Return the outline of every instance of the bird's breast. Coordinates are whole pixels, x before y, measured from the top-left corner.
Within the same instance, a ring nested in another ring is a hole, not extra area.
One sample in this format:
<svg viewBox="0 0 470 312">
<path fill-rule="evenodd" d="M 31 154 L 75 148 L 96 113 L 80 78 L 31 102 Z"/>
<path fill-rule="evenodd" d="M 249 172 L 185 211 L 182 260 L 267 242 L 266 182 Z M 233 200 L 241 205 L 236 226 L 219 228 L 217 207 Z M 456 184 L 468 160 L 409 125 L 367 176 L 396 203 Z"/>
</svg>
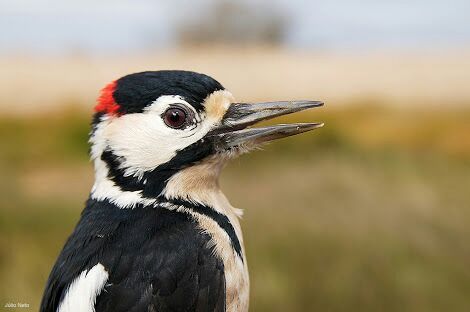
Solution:
<svg viewBox="0 0 470 312">
<path fill-rule="evenodd" d="M 229 235 L 225 229 L 215 222 L 204 216 L 200 216 L 198 222 L 201 228 L 210 235 L 213 242 L 216 255 L 220 257 L 224 263 L 226 284 L 226 299 L 227 311 L 248 311 L 249 289 L 249 278 L 242 235 L 237 218 L 229 218 L 229 222 L 233 225 L 236 241 Z"/>
<path fill-rule="evenodd" d="M 239 212 L 230 205 L 222 193 L 211 204 L 211 206 L 201 205 L 191 205 L 191 207 L 182 207 L 182 203 L 174 202 L 176 208 L 182 212 L 191 214 L 197 225 L 203 233 L 209 234 L 210 238 L 210 243 L 213 247 L 216 256 L 222 260 L 224 265 L 226 300 L 226 311 L 248 311 L 249 295 L 249 278 L 242 233 L 239 221 Z"/>
</svg>

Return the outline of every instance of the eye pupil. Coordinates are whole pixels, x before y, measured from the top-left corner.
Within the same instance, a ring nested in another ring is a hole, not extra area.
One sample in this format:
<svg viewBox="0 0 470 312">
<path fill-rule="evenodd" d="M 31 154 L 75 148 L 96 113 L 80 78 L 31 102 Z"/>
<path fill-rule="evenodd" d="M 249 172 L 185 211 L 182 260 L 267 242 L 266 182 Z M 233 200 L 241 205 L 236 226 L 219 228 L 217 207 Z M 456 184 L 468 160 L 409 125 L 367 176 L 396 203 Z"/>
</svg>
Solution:
<svg viewBox="0 0 470 312">
<path fill-rule="evenodd" d="M 186 114 L 184 110 L 179 108 L 170 108 L 164 113 L 164 117 L 163 118 L 166 125 L 172 128 L 180 128 L 185 124 L 186 120 Z"/>
</svg>

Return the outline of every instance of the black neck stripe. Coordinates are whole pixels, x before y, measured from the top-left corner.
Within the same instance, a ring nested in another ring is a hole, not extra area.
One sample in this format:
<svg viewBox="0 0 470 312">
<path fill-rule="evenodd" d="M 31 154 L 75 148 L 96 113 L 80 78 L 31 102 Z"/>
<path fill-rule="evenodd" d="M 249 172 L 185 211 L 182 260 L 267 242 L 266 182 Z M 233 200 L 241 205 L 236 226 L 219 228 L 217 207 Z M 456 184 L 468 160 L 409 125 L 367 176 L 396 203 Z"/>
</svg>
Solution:
<svg viewBox="0 0 470 312">
<path fill-rule="evenodd" d="M 217 223 L 226 233 L 229 237 L 232 246 L 235 251 L 243 262 L 242 250 L 241 247 L 240 242 L 233 226 L 227 216 L 218 212 L 212 208 L 208 206 L 200 204 L 190 202 L 180 199 L 174 199 L 165 201 L 172 205 L 178 206 L 182 206 L 191 210 L 197 213 L 205 216 L 211 219 Z"/>
<path fill-rule="evenodd" d="M 160 165 L 153 170 L 146 172 L 141 180 L 133 176 L 125 175 L 125 169 L 121 168 L 122 159 L 118 156 L 114 154 L 112 150 L 108 148 L 102 153 L 101 158 L 106 164 L 108 168 L 108 177 L 123 191 L 141 191 L 144 198 L 156 198 L 160 196 L 168 181 L 174 174 L 183 169 L 193 165 L 214 153 L 213 142 L 204 138 L 181 150 L 177 151 L 176 155 L 168 162 Z"/>
</svg>

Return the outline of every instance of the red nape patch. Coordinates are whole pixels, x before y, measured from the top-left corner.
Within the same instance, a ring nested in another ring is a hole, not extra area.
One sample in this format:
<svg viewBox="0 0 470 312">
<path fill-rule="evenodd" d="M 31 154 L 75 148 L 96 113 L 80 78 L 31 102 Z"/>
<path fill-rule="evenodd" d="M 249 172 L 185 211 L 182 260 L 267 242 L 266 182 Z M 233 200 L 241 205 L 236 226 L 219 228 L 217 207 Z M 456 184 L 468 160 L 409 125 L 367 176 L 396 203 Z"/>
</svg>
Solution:
<svg viewBox="0 0 470 312">
<path fill-rule="evenodd" d="M 119 111 L 120 107 L 115 101 L 113 95 L 113 94 L 116 88 L 117 82 L 118 81 L 113 81 L 104 87 L 101 91 L 101 93 L 97 101 L 98 102 L 94 109 L 97 112 L 106 113 L 110 115 L 119 115 Z"/>
</svg>

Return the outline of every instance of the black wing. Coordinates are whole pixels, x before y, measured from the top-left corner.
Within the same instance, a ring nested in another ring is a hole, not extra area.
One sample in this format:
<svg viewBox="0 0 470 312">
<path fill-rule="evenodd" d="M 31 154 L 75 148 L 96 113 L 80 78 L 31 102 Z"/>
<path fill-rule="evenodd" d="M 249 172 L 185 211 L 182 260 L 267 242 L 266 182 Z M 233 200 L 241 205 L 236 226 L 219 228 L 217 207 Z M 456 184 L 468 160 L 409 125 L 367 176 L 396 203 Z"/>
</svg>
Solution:
<svg viewBox="0 0 470 312">
<path fill-rule="evenodd" d="M 56 311 L 70 283 L 84 270 L 88 270 L 98 263 L 102 264 L 110 275 L 107 284 L 97 299 L 95 307 L 97 312 L 108 311 L 225 311 L 225 282 L 223 262 L 214 253 L 209 243 L 210 237 L 206 234 L 202 234 L 193 220 L 186 214 L 159 208 L 138 207 L 133 209 L 120 209 L 109 203 L 89 200 L 78 225 L 62 251 L 52 271 L 47 284 L 41 306 L 41 311 Z"/>
</svg>

